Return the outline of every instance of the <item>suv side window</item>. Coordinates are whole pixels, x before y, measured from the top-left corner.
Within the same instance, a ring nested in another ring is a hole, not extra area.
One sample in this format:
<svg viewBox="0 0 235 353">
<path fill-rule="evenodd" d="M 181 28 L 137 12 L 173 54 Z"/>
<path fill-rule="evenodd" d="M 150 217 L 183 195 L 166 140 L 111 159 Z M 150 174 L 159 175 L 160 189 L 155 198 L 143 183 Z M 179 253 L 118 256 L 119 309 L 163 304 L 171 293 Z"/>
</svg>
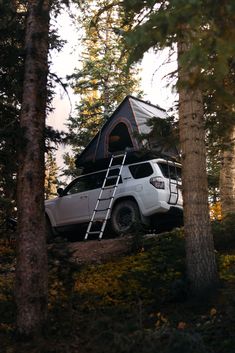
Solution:
<svg viewBox="0 0 235 353">
<path fill-rule="evenodd" d="M 116 184 L 117 180 L 120 170 L 121 169 L 118 168 L 114 169 L 110 169 L 109 172 L 108 177 L 114 177 L 111 179 L 107 179 L 106 184 L 106 186 L 108 186 Z M 122 183 L 122 177 L 120 176 L 119 180 L 119 184 Z"/>
<path fill-rule="evenodd" d="M 164 177 L 172 179 L 179 180 L 181 179 L 181 168 L 177 166 L 161 162 L 158 162 L 158 166 L 159 166 Z"/>
<path fill-rule="evenodd" d="M 150 163 L 143 163 L 141 164 L 129 166 L 129 169 L 134 179 L 138 179 L 150 176 L 152 173 L 153 175 L 153 169 Z"/>
<path fill-rule="evenodd" d="M 86 176 L 84 176 L 77 179 L 72 183 L 65 189 L 65 195 L 70 195 L 85 191 L 86 189 L 87 179 L 86 181 Z"/>
<path fill-rule="evenodd" d="M 96 174 L 92 174 L 88 177 L 90 177 L 88 190 L 92 190 L 94 189 L 101 188 L 105 177 L 106 172 L 104 170 L 103 172 L 95 173 Z"/>
<path fill-rule="evenodd" d="M 88 175 L 82 176 L 72 182 L 65 190 L 64 195 L 70 195 L 82 192 L 99 188 L 101 188 L 103 184 L 106 173 L 106 171 L 101 172 Z M 113 169 L 109 171 L 109 176 L 118 176 L 119 172 L 119 169 Z M 115 184 L 115 178 L 113 179 L 107 180 L 106 185 L 106 186 Z M 122 179 L 120 176 L 119 183 L 119 184 L 122 183 Z"/>
<path fill-rule="evenodd" d="M 88 175 L 82 176 L 77 179 L 71 184 L 68 187 L 65 191 L 65 195 L 69 195 L 99 188 L 102 186 L 104 178 L 106 173 L 104 172 L 99 172 L 101 173 L 96 173 Z"/>
</svg>

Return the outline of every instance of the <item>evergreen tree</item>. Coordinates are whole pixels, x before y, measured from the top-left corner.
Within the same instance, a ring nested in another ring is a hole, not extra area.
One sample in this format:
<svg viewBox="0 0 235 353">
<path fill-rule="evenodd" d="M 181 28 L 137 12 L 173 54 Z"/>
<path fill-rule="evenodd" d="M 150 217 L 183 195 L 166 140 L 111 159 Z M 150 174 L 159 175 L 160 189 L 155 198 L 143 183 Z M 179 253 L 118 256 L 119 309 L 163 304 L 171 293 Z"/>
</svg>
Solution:
<svg viewBox="0 0 235 353">
<path fill-rule="evenodd" d="M 57 178 L 58 174 L 58 167 L 56 163 L 56 159 L 54 154 L 51 150 L 46 153 L 45 166 L 45 180 L 44 184 L 45 198 L 47 200 L 56 196 L 57 194 L 57 190 L 58 182 Z"/>
<path fill-rule="evenodd" d="M 178 45 L 178 61 L 179 65 L 178 76 L 179 98 L 179 123 L 180 141 L 182 157 L 182 175 L 184 210 L 184 231 L 186 239 L 186 261 L 188 274 L 191 284 L 191 288 L 194 293 L 206 293 L 207 290 L 217 286 L 217 274 L 212 235 L 211 233 L 208 209 L 208 188 L 206 166 L 206 155 L 203 102 L 202 93 L 200 89 L 191 87 L 188 83 L 195 68 L 186 71 L 180 59 L 184 53 L 191 49 L 187 36 L 182 33 Z M 185 29 L 189 29 L 187 25 Z"/>
<path fill-rule="evenodd" d="M 17 204 L 18 212 L 18 245 L 16 281 L 17 327 L 19 333 L 28 336 L 35 334 L 39 335 L 46 317 L 47 307 L 47 269 L 44 221 L 44 167 L 45 137 L 49 136 L 58 141 L 58 134 L 49 129 L 45 130 L 45 118 L 46 106 L 50 101 L 50 97 L 47 93 L 46 87 L 48 70 L 47 57 L 49 42 L 48 32 L 49 28 L 49 10 L 52 1 L 48 0 L 13 1 L 3 0 L 0 4 L 0 10 L 2 15 L 0 27 L 0 144 L 0 205 L 4 209 L 0 216 L 10 214 L 15 203 L 15 185 L 17 177 L 17 170 L 19 166 L 17 194 L 18 200 Z M 57 44 L 55 33 L 51 32 L 51 48 Z M 54 0 L 53 5 L 55 11 L 59 9 L 63 0 L 58 1 Z M 19 152 L 19 159 L 16 153 Z"/>
<path fill-rule="evenodd" d="M 206 117 L 208 144 L 209 167 L 212 167 L 213 171 L 212 185 L 214 184 L 215 195 L 220 191 L 220 195 L 223 217 L 231 213 L 235 213 L 235 173 L 234 142 L 235 120 L 235 108 L 234 104 L 235 84 L 235 52 L 232 37 L 234 33 L 233 21 L 234 23 L 235 5 L 230 1 L 227 3 L 221 2 L 214 5 L 213 24 L 214 36 L 208 39 L 212 42 L 209 48 L 207 78 L 213 84 L 207 84 L 204 90 L 204 97 L 206 112 Z"/>
<path fill-rule="evenodd" d="M 222 217 L 225 217 L 231 214 L 235 215 L 235 122 L 227 132 L 226 141 L 228 146 L 224 146 L 222 153 L 222 160 L 220 174 L 220 195 L 221 201 Z"/>
<path fill-rule="evenodd" d="M 6 218 L 12 214 L 16 205 L 16 182 L 18 163 L 17 152 L 22 136 L 19 126 L 19 119 L 22 97 L 22 87 L 24 68 L 24 42 L 26 19 L 27 12 L 26 5 L 27 1 L 14 1 L 4 0 L 0 2 L 0 10 L 2 17 L 0 27 L 0 218 Z M 61 140 L 61 135 L 52 129 L 47 128 L 45 135 L 47 140 L 57 142 Z M 61 46 L 55 33 L 51 29 L 50 34 L 50 48 L 56 48 Z M 48 108 L 52 98 L 53 85 L 49 80 Z M 55 10 L 59 10 L 57 2 L 54 2 Z"/>
<path fill-rule="evenodd" d="M 19 167 L 17 185 L 18 227 L 18 245 L 16 279 L 17 330 L 20 334 L 29 337 L 35 337 L 41 334 L 47 315 L 47 259 L 44 202 L 44 144 L 45 120 L 47 97 L 47 84 L 48 64 L 47 59 L 49 43 L 49 26 L 50 0 L 30 0 L 27 5 L 27 20 L 25 42 L 25 62 L 22 107 L 20 117 L 20 126 L 22 134 L 22 141 L 19 152 Z"/>
<path fill-rule="evenodd" d="M 84 37 L 82 41 L 83 49 L 81 60 L 81 69 L 77 69 L 72 77 L 74 92 L 79 96 L 79 102 L 76 108 L 77 115 L 70 118 L 68 125 L 70 136 L 70 141 L 73 147 L 73 151 L 79 153 L 99 130 L 101 126 L 114 110 L 119 103 L 129 94 L 140 94 L 139 87 L 138 70 L 135 66 L 127 67 L 127 63 L 128 57 L 125 51 L 121 36 L 118 30 L 122 24 L 122 19 L 124 15 L 123 8 L 118 4 L 112 7 L 112 1 L 108 0 L 97 1 L 93 0 L 85 1 L 81 7 L 81 17 L 78 22 L 83 24 Z M 123 28 L 129 29 L 127 25 Z"/>
<path fill-rule="evenodd" d="M 179 64 L 178 79 L 179 101 L 179 123 L 180 139 L 182 151 L 184 214 L 188 276 L 194 293 L 206 292 L 210 288 L 217 285 L 217 275 L 212 237 L 209 224 L 205 142 L 204 120 L 202 95 L 205 87 L 212 88 L 212 82 L 209 69 L 212 63 L 208 58 L 212 53 L 208 49 L 215 48 L 216 33 L 212 38 L 210 37 L 214 29 L 212 25 L 214 8 L 210 1 L 203 2 L 199 0 L 194 2 L 172 0 L 168 2 L 148 0 L 142 3 L 134 0 L 128 0 L 124 3 L 126 7 L 128 16 L 132 11 L 131 18 L 133 18 L 133 13 L 137 14 L 139 21 L 133 31 L 126 37 L 132 53 L 130 60 L 138 60 L 146 50 L 152 47 L 156 49 L 171 46 L 178 40 L 178 52 Z M 217 75 L 218 79 L 216 83 L 220 82 L 221 76 L 218 68 L 214 66 L 213 75 Z M 222 58 L 221 52 L 216 58 L 216 62 Z"/>
<path fill-rule="evenodd" d="M 16 200 L 15 190 L 17 166 L 17 162 L 16 153 L 18 141 L 20 137 L 19 130 L 19 115 L 22 90 L 23 65 L 24 61 L 23 54 L 23 45 L 25 25 L 25 8 L 14 1 L 4 0 L 0 2 L 1 21 L 0 28 L 0 217 L 6 217 L 11 215 Z"/>
</svg>

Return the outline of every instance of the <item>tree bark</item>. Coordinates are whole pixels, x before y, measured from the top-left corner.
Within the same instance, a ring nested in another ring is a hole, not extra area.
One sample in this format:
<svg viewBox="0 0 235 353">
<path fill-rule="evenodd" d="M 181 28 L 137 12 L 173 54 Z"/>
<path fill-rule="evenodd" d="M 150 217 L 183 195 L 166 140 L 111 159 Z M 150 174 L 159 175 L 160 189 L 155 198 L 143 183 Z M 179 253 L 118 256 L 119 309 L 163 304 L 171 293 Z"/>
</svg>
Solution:
<svg viewBox="0 0 235 353">
<path fill-rule="evenodd" d="M 216 287 L 218 282 L 218 278 L 215 257 L 213 241 L 210 225 L 208 203 L 208 190 L 206 164 L 205 131 L 204 127 L 203 106 L 203 101 L 200 89 L 196 88 L 190 88 L 189 83 L 193 69 L 189 70 L 185 69 L 181 63 L 182 55 L 189 50 L 189 46 L 182 42 L 178 42 L 178 54 L 179 70 L 178 74 L 179 92 L 179 118 L 180 140 L 182 155 L 182 177 L 183 189 L 184 211 L 184 227 L 186 242 L 186 260 L 188 277 L 190 282 L 192 292 L 195 294 L 203 294 L 209 289 Z"/>
<path fill-rule="evenodd" d="M 222 153 L 222 160 L 220 174 L 220 193 L 222 213 L 223 218 L 231 214 L 235 214 L 235 126 L 232 126 L 230 130 L 228 131 L 228 135 L 226 141 L 228 146 Z"/>
<path fill-rule="evenodd" d="M 47 258 L 45 228 L 44 203 L 44 141 L 46 106 L 47 99 L 48 49 L 49 16 L 50 0 L 29 0 L 27 7 L 28 15 L 27 19 L 25 43 L 25 64 L 22 105 L 20 120 L 22 135 L 22 141 L 19 152 L 19 165 L 17 187 L 18 225 L 17 264 L 16 277 L 17 330 L 19 334 L 26 336 L 33 336 L 40 333 L 47 317 Z"/>
</svg>

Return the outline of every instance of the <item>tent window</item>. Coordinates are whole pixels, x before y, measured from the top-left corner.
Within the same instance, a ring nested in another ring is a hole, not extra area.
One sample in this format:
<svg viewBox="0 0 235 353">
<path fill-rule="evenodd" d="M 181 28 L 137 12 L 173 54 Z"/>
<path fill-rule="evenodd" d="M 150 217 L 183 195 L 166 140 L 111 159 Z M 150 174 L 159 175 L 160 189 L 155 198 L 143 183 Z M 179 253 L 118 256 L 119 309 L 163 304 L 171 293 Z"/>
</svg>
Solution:
<svg viewBox="0 0 235 353">
<path fill-rule="evenodd" d="M 126 147 L 133 147 L 133 144 L 127 127 L 124 123 L 120 123 L 115 126 L 115 127 L 111 132 L 109 135 L 108 150 L 110 152 L 121 151 L 125 150 Z"/>
</svg>

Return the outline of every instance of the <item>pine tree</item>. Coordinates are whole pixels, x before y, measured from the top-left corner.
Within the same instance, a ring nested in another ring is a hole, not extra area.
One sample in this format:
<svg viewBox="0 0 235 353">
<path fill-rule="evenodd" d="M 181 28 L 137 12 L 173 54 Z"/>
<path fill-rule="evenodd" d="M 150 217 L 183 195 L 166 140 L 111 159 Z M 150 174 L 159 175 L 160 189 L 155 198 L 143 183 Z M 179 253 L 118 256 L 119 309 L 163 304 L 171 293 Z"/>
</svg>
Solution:
<svg viewBox="0 0 235 353">
<path fill-rule="evenodd" d="M 13 215 L 16 204 L 16 183 L 18 163 L 17 151 L 21 142 L 22 136 L 19 124 L 19 119 L 22 97 L 22 86 L 24 70 L 24 42 L 27 10 L 26 5 L 27 1 L 23 0 L 17 1 L 4 0 L 0 2 L 0 12 L 2 16 L 1 20 L 0 31 L 0 218 L 6 218 Z M 59 133 L 47 127 L 45 135 L 47 140 L 58 142 L 60 139 Z M 51 30 L 50 35 L 50 48 L 57 48 L 59 43 L 55 33 Z M 48 95 L 48 109 L 52 94 L 52 84 L 49 82 L 50 91 Z M 59 3 L 54 2 L 54 6 L 57 6 L 57 12 Z"/>
<path fill-rule="evenodd" d="M 212 27 L 214 31 L 213 35 L 205 39 L 209 45 L 208 52 L 208 59 L 207 80 L 210 80 L 212 84 L 207 84 L 204 90 L 204 97 L 206 112 L 206 117 L 208 145 L 208 156 L 210 171 L 212 167 L 214 177 L 210 178 L 215 186 L 215 197 L 219 190 L 221 202 L 223 218 L 231 213 L 235 214 L 235 176 L 234 172 L 235 168 L 234 149 L 235 113 L 234 99 L 235 89 L 235 53 L 233 40 L 234 30 L 233 22 L 234 22 L 235 7 L 233 1 L 226 2 L 220 2 L 214 5 L 213 13 L 211 8 L 210 12 Z"/>
<path fill-rule="evenodd" d="M 20 117 L 20 126 L 23 140 L 20 146 L 19 161 L 19 167 L 17 185 L 18 227 L 18 249 L 17 258 L 16 283 L 17 326 L 19 334 L 30 337 L 40 336 L 47 317 L 47 262 L 46 239 L 44 208 L 44 144 L 45 120 L 47 97 L 47 84 L 48 64 L 47 59 L 49 43 L 49 24 L 50 0 L 30 0 L 27 5 L 27 20 L 25 42 L 25 62 L 22 107 Z"/>
<path fill-rule="evenodd" d="M 227 139 L 226 137 L 227 146 L 224 146 L 222 153 L 222 162 L 220 174 L 220 196 L 221 200 L 222 216 L 225 217 L 232 214 L 235 215 L 235 124 L 233 124 L 230 129 L 227 133 Z"/>
<path fill-rule="evenodd" d="M 58 174 L 58 167 L 56 161 L 55 155 L 54 155 L 53 151 L 48 151 L 46 155 L 45 164 L 45 180 L 44 184 L 45 198 L 47 200 L 56 196 L 57 194 L 57 188 L 58 182 L 57 178 Z"/>
<path fill-rule="evenodd" d="M 23 45 L 25 25 L 25 14 L 24 7 L 12 1 L 4 0 L 0 4 L 1 21 L 0 40 L 0 216 L 5 218 L 11 215 L 16 203 L 16 185 L 17 161 L 16 154 L 18 142 L 20 138 L 19 127 L 19 115 L 22 90 L 23 60 Z"/>
<path fill-rule="evenodd" d="M 212 288 L 217 285 L 217 273 L 211 232 L 209 223 L 208 196 L 206 165 L 204 117 L 202 96 L 204 92 L 203 88 L 208 87 L 212 88 L 212 81 L 209 74 L 208 56 L 213 53 L 208 51 L 214 44 L 211 35 L 214 29 L 210 24 L 213 19 L 213 12 L 212 5 L 199 0 L 193 2 L 172 0 L 168 2 L 147 0 L 143 3 L 133 0 L 127 0 L 125 4 L 128 14 L 132 12 L 131 17 L 135 14 L 139 21 L 131 33 L 126 36 L 131 52 L 131 60 L 139 60 L 145 51 L 152 47 L 156 49 L 171 46 L 178 40 L 179 69 L 178 74 L 179 106 L 179 125 L 182 154 L 184 214 L 187 262 L 187 269 L 192 291 L 196 293 L 206 293 L 208 289 Z M 218 74 L 216 69 L 212 74 Z"/>
<path fill-rule="evenodd" d="M 179 98 L 179 123 L 180 141 L 182 157 L 182 175 L 184 210 L 184 230 L 186 242 L 186 261 L 188 274 L 191 284 L 191 290 L 195 293 L 200 294 L 216 287 L 218 282 L 214 250 L 213 241 L 210 225 L 208 209 L 208 188 L 206 166 L 206 155 L 203 102 L 203 97 L 200 89 L 190 87 L 189 83 L 191 74 L 193 76 L 194 67 L 187 71 L 181 61 L 182 56 L 190 49 L 190 43 L 187 41 L 188 37 L 182 34 L 178 44 L 178 61 L 179 65 L 178 76 Z M 188 26 L 185 26 L 185 30 L 189 30 Z"/>
<path fill-rule="evenodd" d="M 121 36 L 117 30 L 121 25 L 121 20 L 124 16 L 123 9 L 120 5 L 112 6 L 112 1 L 108 0 L 97 1 L 92 0 L 84 2 L 81 12 L 82 14 L 79 23 L 83 23 L 83 29 L 84 33 L 83 42 L 83 51 L 81 59 L 81 69 L 77 69 L 72 77 L 74 92 L 79 96 L 79 103 L 76 108 L 77 115 L 70 118 L 68 125 L 70 136 L 70 141 L 75 152 L 80 153 L 82 150 L 99 130 L 101 126 L 114 110 L 121 101 L 129 94 L 140 94 L 139 87 L 138 70 L 135 66 L 127 67 L 128 56 L 125 52 Z"/>
</svg>

